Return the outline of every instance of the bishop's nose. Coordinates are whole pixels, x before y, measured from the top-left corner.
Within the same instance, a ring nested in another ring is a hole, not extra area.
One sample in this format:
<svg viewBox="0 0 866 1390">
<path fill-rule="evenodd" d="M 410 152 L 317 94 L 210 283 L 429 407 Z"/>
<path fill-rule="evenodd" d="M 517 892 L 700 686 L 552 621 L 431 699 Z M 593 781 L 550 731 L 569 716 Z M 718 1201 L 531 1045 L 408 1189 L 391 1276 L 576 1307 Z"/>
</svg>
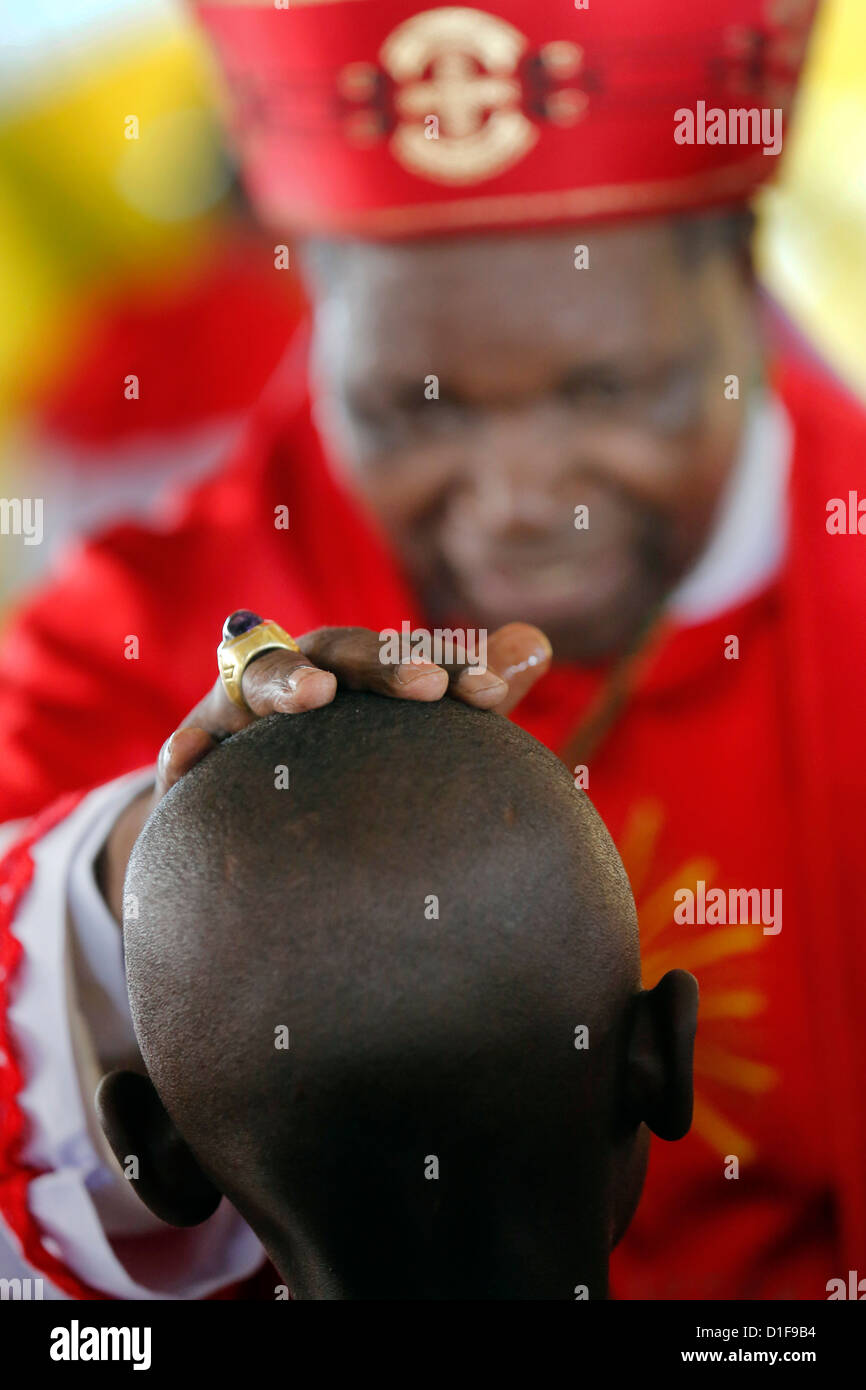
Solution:
<svg viewBox="0 0 866 1390">
<path fill-rule="evenodd" d="M 475 433 L 471 448 L 464 456 L 464 465 L 454 493 L 450 520 L 456 525 L 489 537 L 528 538 L 542 536 L 569 527 L 571 483 L 577 463 L 566 431 L 552 428 L 550 421 L 538 421 L 530 412 L 507 412 Z"/>
</svg>

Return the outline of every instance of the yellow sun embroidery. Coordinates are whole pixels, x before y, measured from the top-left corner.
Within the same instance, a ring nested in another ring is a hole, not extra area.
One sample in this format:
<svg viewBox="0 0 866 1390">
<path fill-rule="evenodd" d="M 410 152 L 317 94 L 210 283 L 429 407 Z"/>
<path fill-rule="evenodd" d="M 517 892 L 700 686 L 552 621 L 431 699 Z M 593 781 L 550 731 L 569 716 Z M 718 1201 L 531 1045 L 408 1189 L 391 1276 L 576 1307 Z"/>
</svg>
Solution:
<svg viewBox="0 0 866 1390">
<path fill-rule="evenodd" d="M 618 845 L 632 887 L 639 917 L 644 987 L 652 988 L 667 970 L 677 967 L 692 971 L 699 980 L 701 995 L 695 1057 L 695 1097 L 693 1129 L 718 1155 L 736 1154 L 745 1163 L 755 1156 L 755 1144 L 730 1117 L 730 1109 L 738 1109 L 738 1098 L 730 1091 L 759 1096 L 775 1085 L 779 1077 L 773 1068 L 736 1052 L 727 1045 L 732 1028 L 763 1013 L 767 998 L 750 982 L 751 968 L 736 971 L 746 979 L 732 980 L 729 964 L 733 956 L 750 963 L 765 941 L 761 923 L 685 929 L 673 922 L 674 892 L 687 887 L 695 893 L 699 879 L 712 885 L 719 868 L 711 858 L 697 857 L 685 862 L 662 883 L 652 884 L 652 867 L 664 816 L 661 804 L 648 800 L 637 803 L 630 812 Z"/>
</svg>

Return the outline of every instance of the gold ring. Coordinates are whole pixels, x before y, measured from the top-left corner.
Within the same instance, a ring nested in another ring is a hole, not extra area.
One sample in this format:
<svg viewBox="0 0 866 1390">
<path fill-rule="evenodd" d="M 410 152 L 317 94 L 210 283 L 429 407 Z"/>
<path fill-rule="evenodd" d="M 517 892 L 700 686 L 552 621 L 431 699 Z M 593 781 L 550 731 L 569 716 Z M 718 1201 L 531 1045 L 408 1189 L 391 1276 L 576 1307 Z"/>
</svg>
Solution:
<svg viewBox="0 0 866 1390">
<path fill-rule="evenodd" d="M 299 653 L 300 649 L 290 634 L 272 620 L 264 620 L 248 610 L 238 610 L 227 618 L 223 628 L 223 637 L 217 649 L 218 667 L 223 688 L 231 701 L 237 706 L 249 712 L 249 708 L 242 692 L 243 673 L 252 660 L 267 651 L 278 649 Z"/>
</svg>

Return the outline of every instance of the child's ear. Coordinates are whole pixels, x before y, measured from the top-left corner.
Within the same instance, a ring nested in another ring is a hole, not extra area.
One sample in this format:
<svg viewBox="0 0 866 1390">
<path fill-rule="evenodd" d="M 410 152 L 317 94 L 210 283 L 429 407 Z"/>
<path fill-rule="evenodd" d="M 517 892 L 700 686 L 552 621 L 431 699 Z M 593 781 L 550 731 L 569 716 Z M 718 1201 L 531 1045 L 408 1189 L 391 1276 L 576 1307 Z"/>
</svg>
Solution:
<svg viewBox="0 0 866 1390">
<path fill-rule="evenodd" d="M 136 1194 L 154 1214 L 169 1224 L 183 1227 L 196 1225 L 208 1218 L 219 1205 L 221 1194 L 204 1174 L 164 1107 L 149 1077 L 126 1070 L 116 1070 L 105 1076 L 98 1086 L 95 1101 L 100 1124 L 121 1167 L 127 1172 L 132 1158 L 138 1160 L 129 1181 Z"/>
<path fill-rule="evenodd" d="M 694 977 L 681 969 L 666 973 L 652 991 L 642 991 L 636 999 L 628 1049 L 628 1077 L 627 1092 L 630 1117 L 635 1123 L 642 1121 L 660 1138 L 673 1141 L 682 1138 L 690 1129 L 693 1106 L 693 1052 L 697 1024 L 698 986 Z"/>
</svg>

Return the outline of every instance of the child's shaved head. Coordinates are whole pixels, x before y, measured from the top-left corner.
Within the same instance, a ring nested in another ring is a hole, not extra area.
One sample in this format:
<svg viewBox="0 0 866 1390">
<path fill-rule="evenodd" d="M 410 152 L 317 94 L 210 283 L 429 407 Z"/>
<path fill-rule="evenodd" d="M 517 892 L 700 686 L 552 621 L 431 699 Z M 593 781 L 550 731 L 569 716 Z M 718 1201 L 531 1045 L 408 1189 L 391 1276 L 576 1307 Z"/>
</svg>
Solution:
<svg viewBox="0 0 866 1390">
<path fill-rule="evenodd" d="M 674 972 L 650 995 L 641 993 L 636 919 L 629 886 L 612 842 L 589 801 L 555 757 L 509 722 L 449 700 L 428 705 L 346 693 L 323 710 L 262 720 L 220 746 L 174 788 L 147 823 L 129 865 L 125 946 L 133 1017 L 149 1079 L 117 1073 L 103 1085 L 99 1106 L 115 1150 L 140 1156 L 139 1194 L 166 1220 L 200 1221 L 226 1193 L 258 1233 L 293 1292 L 307 1298 L 574 1298 L 576 1286 L 605 1297 L 608 1253 L 636 1205 L 646 1158 L 640 1120 L 675 1138 L 689 1125 L 694 982 Z"/>
</svg>

